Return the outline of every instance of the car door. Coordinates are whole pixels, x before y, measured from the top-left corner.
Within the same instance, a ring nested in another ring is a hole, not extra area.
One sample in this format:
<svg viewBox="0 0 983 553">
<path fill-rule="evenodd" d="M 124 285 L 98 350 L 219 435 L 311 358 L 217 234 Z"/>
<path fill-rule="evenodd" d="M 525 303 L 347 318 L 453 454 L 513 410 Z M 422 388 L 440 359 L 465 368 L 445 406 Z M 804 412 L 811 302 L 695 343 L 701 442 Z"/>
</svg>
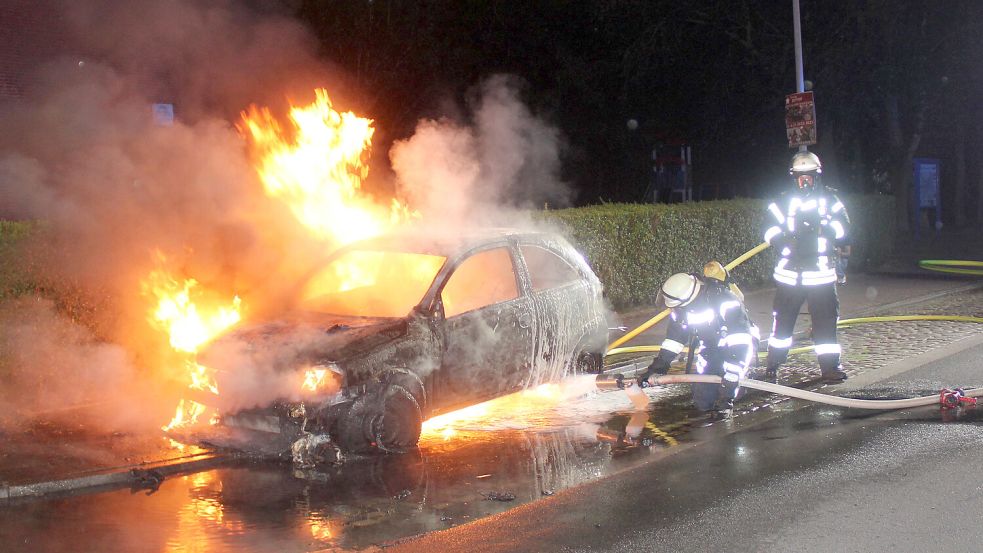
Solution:
<svg viewBox="0 0 983 553">
<path fill-rule="evenodd" d="M 515 269 L 514 252 L 507 244 L 475 252 L 462 259 L 448 276 L 440 294 L 443 311 L 444 347 L 440 372 L 441 405 L 469 404 L 508 392 L 520 385 L 532 362 L 535 331 L 535 320 L 531 302 Z"/>
<path fill-rule="evenodd" d="M 523 243 L 519 247 L 530 284 L 531 295 L 538 322 L 534 353 L 534 365 L 528 384 L 530 386 L 558 380 L 566 375 L 567 366 L 598 315 L 590 294 L 589 284 L 576 268 L 556 252 L 542 244 Z"/>
</svg>

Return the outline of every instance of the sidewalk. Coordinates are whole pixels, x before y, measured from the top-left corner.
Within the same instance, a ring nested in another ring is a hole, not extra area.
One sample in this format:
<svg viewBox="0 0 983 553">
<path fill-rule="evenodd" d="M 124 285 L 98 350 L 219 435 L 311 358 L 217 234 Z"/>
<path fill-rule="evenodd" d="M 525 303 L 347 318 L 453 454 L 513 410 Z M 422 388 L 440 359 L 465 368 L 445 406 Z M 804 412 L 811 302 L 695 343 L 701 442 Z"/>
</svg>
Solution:
<svg viewBox="0 0 983 553">
<path fill-rule="evenodd" d="M 116 487 L 153 485 L 154 479 L 172 474 L 204 469 L 229 460 L 228 456 L 196 448 L 174 449 L 163 436 L 112 435 L 87 433 L 84 428 L 61 430 L 39 424 L 22 434 L 0 433 L 4 446 L 0 454 L 0 505 L 8 501 L 108 486 Z M 982 287 L 983 279 L 950 278 L 939 275 L 898 276 L 884 274 L 850 275 L 849 285 L 840 288 L 841 313 L 844 318 L 879 313 L 893 313 L 905 306 Z M 773 289 L 762 289 L 746 293 L 746 300 L 752 317 L 766 335 L 770 329 Z M 620 314 L 621 323 L 632 329 L 658 312 L 658 308 L 643 308 Z M 636 345 L 659 344 L 664 336 L 664 325 L 658 325 L 629 342 Z M 797 331 L 806 329 L 810 323 L 806 314 L 797 322 Z"/>
</svg>

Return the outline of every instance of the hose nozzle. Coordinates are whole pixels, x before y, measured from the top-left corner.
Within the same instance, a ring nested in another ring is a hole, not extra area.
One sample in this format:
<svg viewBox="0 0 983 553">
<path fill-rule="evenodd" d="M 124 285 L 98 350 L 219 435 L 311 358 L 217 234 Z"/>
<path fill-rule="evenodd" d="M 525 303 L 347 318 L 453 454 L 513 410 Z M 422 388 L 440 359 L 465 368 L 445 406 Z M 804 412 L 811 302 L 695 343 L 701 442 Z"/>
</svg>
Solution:
<svg viewBox="0 0 983 553">
<path fill-rule="evenodd" d="M 597 389 L 602 391 L 621 390 L 625 389 L 626 383 L 623 374 L 617 374 L 609 375 L 601 374 L 596 377 L 595 382 Z M 630 381 L 627 385 L 631 385 Z"/>
</svg>

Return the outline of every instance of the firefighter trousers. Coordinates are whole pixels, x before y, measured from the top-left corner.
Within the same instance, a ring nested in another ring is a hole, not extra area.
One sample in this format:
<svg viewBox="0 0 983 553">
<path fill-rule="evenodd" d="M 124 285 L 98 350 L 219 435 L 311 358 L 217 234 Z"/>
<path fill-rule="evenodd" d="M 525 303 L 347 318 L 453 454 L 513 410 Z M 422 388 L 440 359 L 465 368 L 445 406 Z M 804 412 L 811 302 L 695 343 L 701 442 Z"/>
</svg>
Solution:
<svg viewBox="0 0 983 553">
<path fill-rule="evenodd" d="M 837 342 L 836 329 L 838 318 L 838 300 L 835 283 L 812 286 L 792 286 L 778 283 L 773 306 L 774 322 L 768 350 L 767 367 L 769 371 L 775 370 L 787 360 L 793 329 L 803 303 L 808 302 L 812 323 L 812 335 L 820 368 L 823 373 L 838 369 L 840 362 L 840 347 Z"/>
</svg>

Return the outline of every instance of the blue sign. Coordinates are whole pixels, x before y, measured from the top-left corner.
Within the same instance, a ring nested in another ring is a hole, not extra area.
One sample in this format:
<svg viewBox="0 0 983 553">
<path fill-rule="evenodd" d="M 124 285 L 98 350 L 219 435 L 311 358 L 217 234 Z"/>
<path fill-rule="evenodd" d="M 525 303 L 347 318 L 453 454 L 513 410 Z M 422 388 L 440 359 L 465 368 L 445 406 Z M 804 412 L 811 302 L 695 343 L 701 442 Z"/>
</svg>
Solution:
<svg viewBox="0 0 983 553">
<path fill-rule="evenodd" d="M 934 211 L 934 222 L 935 230 L 940 230 L 942 225 L 941 218 L 940 183 L 941 169 L 940 160 L 931 158 L 913 158 L 913 193 L 912 212 L 915 236 L 919 237 L 923 210 Z"/>
<path fill-rule="evenodd" d="M 917 158 L 913 160 L 914 162 L 914 181 L 917 192 L 918 204 L 920 208 L 934 208 L 939 206 L 940 163 L 938 159 Z"/>
<path fill-rule="evenodd" d="M 162 126 L 169 126 L 173 125 L 174 119 L 174 111 L 173 104 L 163 103 L 154 103 L 152 106 L 153 117 L 156 124 Z"/>
</svg>

